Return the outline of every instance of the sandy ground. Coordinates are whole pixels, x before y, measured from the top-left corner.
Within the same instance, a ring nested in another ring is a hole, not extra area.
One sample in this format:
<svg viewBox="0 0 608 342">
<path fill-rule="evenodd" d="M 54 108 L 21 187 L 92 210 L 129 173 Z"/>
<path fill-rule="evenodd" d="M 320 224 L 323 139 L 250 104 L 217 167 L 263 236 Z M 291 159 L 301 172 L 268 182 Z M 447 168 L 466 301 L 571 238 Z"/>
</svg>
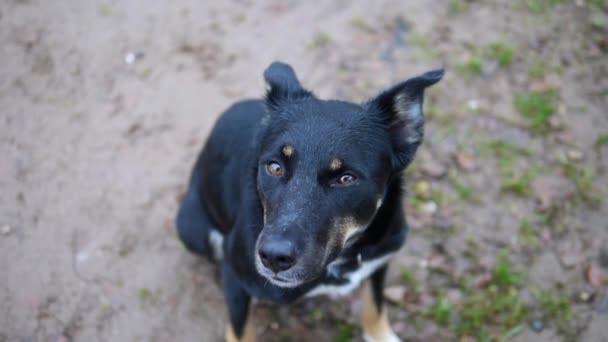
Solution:
<svg viewBox="0 0 608 342">
<path fill-rule="evenodd" d="M 608 195 L 606 174 L 608 151 L 597 137 L 608 132 L 606 44 L 605 10 L 594 14 L 584 4 L 565 1 L 536 14 L 522 1 L 322 1 L 220 1 L 4 0 L 0 2 L 0 256 L 0 341 L 220 341 L 226 314 L 214 267 L 188 254 L 175 238 L 173 218 L 194 158 L 218 114 L 235 100 L 263 95 L 262 71 L 273 59 L 292 63 L 303 83 L 322 97 L 363 100 L 399 80 L 442 65 L 448 69 L 446 79 L 431 91 L 427 107 L 434 111 L 417 164 L 426 166 L 412 171 L 412 187 L 421 181 L 457 200 L 422 208 L 433 215 L 413 215 L 411 240 L 395 262 L 389 284 L 399 284 L 402 270 L 408 267 L 428 290 L 431 300 L 452 286 L 434 278 L 428 266 L 441 244 L 442 262 L 458 269 L 469 241 L 476 240 L 486 255 L 496 256 L 499 249 L 509 248 L 513 260 L 535 286 L 566 289 L 571 298 L 586 292 L 585 303 L 571 301 L 577 313 L 573 330 L 581 341 L 608 341 L 608 299 L 604 280 L 590 281 L 584 274 L 592 266 L 602 275 L 608 266 L 601 259 L 608 243 L 608 221 L 605 201 L 595 206 L 565 204 L 558 219 L 567 230 L 555 234 L 552 223 L 537 226 L 542 248 L 526 255 L 517 244 L 519 222 L 532 215 L 536 200 L 501 193 L 495 155 L 478 152 L 479 137 L 497 137 L 530 149 L 533 153 L 518 162 L 518 169 L 534 162 L 552 171 L 563 154 L 593 174 L 593 190 Z M 349 340 L 344 328 L 355 322 L 356 298 L 329 305 L 313 301 L 289 308 L 260 307 L 256 320 L 261 340 Z M 522 116 L 513 107 L 513 96 L 532 87 L 527 68 L 539 59 L 553 67 L 543 82 L 559 90 L 555 131 L 541 136 L 522 127 Z M 458 333 L 421 314 L 415 322 L 399 305 L 390 312 L 397 332 L 408 340 L 451 339 Z M 506 42 L 515 49 L 513 61 L 505 68 L 489 60 L 476 76 L 457 71 L 477 47 L 497 41 Z M 515 337 L 522 341 L 568 339 L 549 323 L 539 335 L 524 324 Z M 454 179 L 463 179 L 478 193 L 479 201 L 458 200 L 459 187 Z M 571 189 L 573 181 L 554 171 L 548 173 Z M 284 317 L 298 315 L 314 318 L 293 322 Z M 561 189 L 545 196 L 563 198 Z M 592 29 L 588 23 L 589 15 L 595 15 Z"/>
</svg>

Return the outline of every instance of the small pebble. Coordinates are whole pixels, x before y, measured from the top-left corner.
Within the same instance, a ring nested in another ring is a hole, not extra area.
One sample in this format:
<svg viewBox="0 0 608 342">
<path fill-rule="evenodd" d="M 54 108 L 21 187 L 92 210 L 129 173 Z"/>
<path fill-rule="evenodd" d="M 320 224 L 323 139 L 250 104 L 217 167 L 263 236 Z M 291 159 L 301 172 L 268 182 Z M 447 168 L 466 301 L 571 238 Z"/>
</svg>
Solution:
<svg viewBox="0 0 608 342">
<path fill-rule="evenodd" d="M 439 178 L 443 177 L 446 173 L 447 171 L 445 166 L 438 162 L 433 160 L 425 162 L 421 164 L 421 170 L 424 174 L 434 178 Z"/>
<path fill-rule="evenodd" d="M 424 196 L 428 193 L 430 189 L 430 185 L 428 182 L 424 181 L 421 181 L 417 183 L 415 187 L 415 191 L 416 195 L 420 196 Z"/>
<path fill-rule="evenodd" d="M 583 153 L 577 150 L 571 150 L 567 152 L 567 156 L 569 160 L 574 161 L 580 161 L 583 157 Z"/>
<path fill-rule="evenodd" d="M 0 230 L 0 234 L 4 236 L 9 235 L 11 233 L 12 229 L 9 225 L 4 225 Z"/>
<path fill-rule="evenodd" d="M 579 295 L 580 300 L 584 302 L 588 302 L 592 297 L 592 295 L 590 293 L 586 292 L 581 292 Z"/>
<path fill-rule="evenodd" d="M 428 201 L 423 204 L 421 208 L 421 211 L 427 214 L 434 214 L 437 210 L 438 208 L 437 204 L 433 201 Z"/>
<path fill-rule="evenodd" d="M 563 128 L 563 124 L 561 120 L 555 116 L 551 116 L 553 117 L 550 117 L 548 122 L 550 127 L 555 130 L 559 130 L 559 129 Z"/>
<path fill-rule="evenodd" d="M 479 109 L 479 105 L 478 101 L 474 99 L 471 99 L 467 101 L 467 105 L 470 110 L 477 111 Z"/>
<path fill-rule="evenodd" d="M 391 286 L 384 289 L 384 298 L 388 301 L 395 304 L 400 304 L 403 300 L 406 290 L 404 286 Z"/>
<path fill-rule="evenodd" d="M 544 324 L 541 320 L 535 319 L 530 322 L 530 326 L 533 331 L 537 333 L 540 333 L 544 328 Z"/>
<path fill-rule="evenodd" d="M 138 60 L 140 60 L 144 58 L 144 53 L 142 52 L 128 52 L 125 56 L 125 63 L 130 64 L 128 65 L 132 64 Z"/>
<path fill-rule="evenodd" d="M 125 55 L 125 63 L 129 64 L 133 64 L 135 62 L 136 58 L 136 57 L 135 53 L 131 52 L 130 52 Z"/>
</svg>

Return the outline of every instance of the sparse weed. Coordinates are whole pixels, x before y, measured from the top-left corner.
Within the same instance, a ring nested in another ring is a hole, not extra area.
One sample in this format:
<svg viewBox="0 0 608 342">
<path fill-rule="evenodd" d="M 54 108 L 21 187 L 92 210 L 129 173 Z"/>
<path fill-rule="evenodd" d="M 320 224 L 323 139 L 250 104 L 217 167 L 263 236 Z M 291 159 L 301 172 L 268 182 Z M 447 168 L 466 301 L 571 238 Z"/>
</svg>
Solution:
<svg viewBox="0 0 608 342">
<path fill-rule="evenodd" d="M 320 32 L 318 33 L 317 33 L 308 47 L 310 49 L 318 49 L 323 48 L 327 46 L 333 42 L 333 40 L 330 35 L 324 32 Z"/>
<path fill-rule="evenodd" d="M 516 96 L 514 103 L 515 108 L 527 119 L 529 128 L 537 132 L 543 132 L 548 130 L 548 124 L 549 120 L 556 110 L 554 102 L 556 97 L 554 91 L 551 91 L 543 93 L 532 93 Z"/>
<path fill-rule="evenodd" d="M 488 53 L 491 58 L 497 61 L 499 65 L 504 67 L 510 65 L 512 62 L 514 51 L 511 47 L 503 43 L 491 43 L 488 48 Z"/>
</svg>

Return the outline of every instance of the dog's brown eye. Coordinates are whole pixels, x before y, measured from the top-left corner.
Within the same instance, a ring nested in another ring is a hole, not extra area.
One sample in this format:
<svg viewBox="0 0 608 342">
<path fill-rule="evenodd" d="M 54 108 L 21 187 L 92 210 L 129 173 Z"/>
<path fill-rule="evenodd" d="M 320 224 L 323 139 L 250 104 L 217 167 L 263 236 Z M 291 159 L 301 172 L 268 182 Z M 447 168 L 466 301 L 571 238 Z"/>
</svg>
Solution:
<svg viewBox="0 0 608 342">
<path fill-rule="evenodd" d="M 355 176 L 351 174 L 345 173 L 338 178 L 338 184 L 343 185 L 348 185 L 353 183 L 356 179 L 356 177 Z"/>
<path fill-rule="evenodd" d="M 270 175 L 278 177 L 282 175 L 283 174 L 283 170 L 281 166 L 281 165 L 276 162 L 270 162 L 267 166 L 266 168 Z"/>
</svg>

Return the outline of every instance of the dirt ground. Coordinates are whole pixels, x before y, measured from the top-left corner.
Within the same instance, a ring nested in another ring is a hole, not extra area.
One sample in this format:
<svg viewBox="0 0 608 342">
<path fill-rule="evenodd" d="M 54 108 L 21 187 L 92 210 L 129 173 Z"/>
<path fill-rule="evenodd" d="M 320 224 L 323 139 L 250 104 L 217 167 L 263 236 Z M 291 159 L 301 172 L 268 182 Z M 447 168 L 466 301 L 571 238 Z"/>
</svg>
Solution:
<svg viewBox="0 0 608 342">
<path fill-rule="evenodd" d="M 444 80 L 427 93 L 427 137 L 409 174 L 408 215 L 412 227 L 407 245 L 392 264 L 387 296 L 392 302 L 390 315 L 395 331 L 408 341 L 475 340 L 559 341 L 608 341 L 608 210 L 605 197 L 608 192 L 608 12 L 605 0 L 421 1 L 233 1 L 2 0 L 0 8 L 0 341 L 220 341 L 226 314 L 215 267 L 188 254 L 175 237 L 173 218 L 194 158 L 218 114 L 235 100 L 263 95 L 262 71 L 273 59 L 292 63 L 304 84 L 321 97 L 361 101 L 394 83 L 441 65 L 448 71 Z M 261 341 L 360 341 L 356 318 L 357 296 L 340 301 L 310 300 L 288 307 L 256 306 L 255 321 Z"/>
</svg>

